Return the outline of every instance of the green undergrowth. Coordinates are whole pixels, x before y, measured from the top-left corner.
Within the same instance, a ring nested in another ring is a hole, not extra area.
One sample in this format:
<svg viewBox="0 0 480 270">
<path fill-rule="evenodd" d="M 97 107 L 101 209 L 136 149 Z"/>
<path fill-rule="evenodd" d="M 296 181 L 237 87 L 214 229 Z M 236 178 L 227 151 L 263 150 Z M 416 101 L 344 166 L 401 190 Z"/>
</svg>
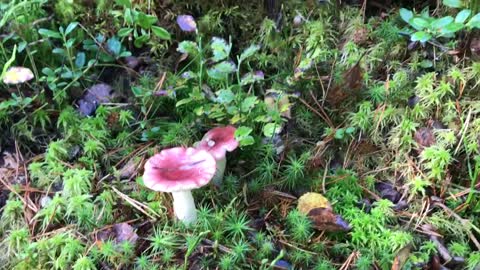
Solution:
<svg viewBox="0 0 480 270">
<path fill-rule="evenodd" d="M 390 269 L 397 262 L 405 269 L 427 269 L 438 259 L 452 269 L 478 269 L 480 263 L 478 214 L 480 209 L 477 184 L 480 171 L 479 106 L 480 65 L 478 51 L 473 50 L 480 22 L 478 2 L 465 7 L 461 1 L 446 1 L 438 7 L 393 5 L 384 13 L 369 5 L 367 15 L 361 7 L 349 4 L 338 5 L 331 1 L 294 1 L 239 4 L 234 1 L 116 1 L 63 1 L 31 0 L 0 3 L 0 66 L 23 66 L 32 69 L 35 79 L 20 85 L 0 84 L 0 149 L 1 157 L 0 264 L 3 269 L 266 269 L 347 269 Z M 240 148 L 229 154 L 225 179 L 220 187 L 209 185 L 193 191 L 198 211 L 198 222 L 188 226 L 174 220 L 171 195 L 152 191 L 143 186 L 142 174 L 144 161 L 164 148 L 194 145 L 210 128 L 229 124 L 236 126 Z M 325 232 L 296 207 L 296 199 L 306 192 L 323 193 L 334 209 L 352 227 L 350 231 Z M 80 105 L 88 88 L 100 83 L 110 84 L 114 91 L 91 113 L 85 113 Z M 439 246 L 423 228 L 431 224 L 451 256 L 463 261 L 454 266 L 439 255 Z M 175 20 L 179 14 L 191 14 L 196 18 L 197 32 L 181 32 Z M 379 184 L 390 184 L 389 194 L 378 188 Z M 122 234 L 111 231 L 122 223 Z"/>
</svg>

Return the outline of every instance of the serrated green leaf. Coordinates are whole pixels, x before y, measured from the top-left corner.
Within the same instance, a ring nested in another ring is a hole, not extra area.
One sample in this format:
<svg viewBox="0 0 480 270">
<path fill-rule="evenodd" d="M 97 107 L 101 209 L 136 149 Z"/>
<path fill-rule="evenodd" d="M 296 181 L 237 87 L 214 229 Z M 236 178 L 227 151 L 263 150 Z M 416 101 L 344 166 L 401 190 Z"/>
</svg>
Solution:
<svg viewBox="0 0 480 270">
<path fill-rule="evenodd" d="M 236 65 L 232 62 L 228 61 L 224 61 L 215 65 L 211 68 L 207 70 L 207 73 L 211 78 L 219 80 L 225 79 L 227 75 L 236 71 Z"/>
<path fill-rule="evenodd" d="M 198 53 L 198 47 L 196 43 L 191 41 L 181 41 L 178 46 L 177 51 L 181 53 L 194 54 Z"/>
<path fill-rule="evenodd" d="M 257 97 L 253 96 L 251 96 L 244 99 L 241 105 L 241 111 L 244 112 L 249 112 L 254 107 L 256 103 L 258 103 Z"/>
<path fill-rule="evenodd" d="M 229 56 L 232 45 L 227 43 L 227 41 L 221 38 L 215 37 L 211 39 L 213 40 L 212 41 L 210 46 L 213 54 L 212 60 L 216 62 L 226 59 Z"/>
<path fill-rule="evenodd" d="M 232 102 L 235 98 L 235 95 L 231 90 L 227 89 L 224 89 L 220 90 L 216 93 L 217 95 L 216 101 L 223 104 L 228 104 Z"/>
</svg>

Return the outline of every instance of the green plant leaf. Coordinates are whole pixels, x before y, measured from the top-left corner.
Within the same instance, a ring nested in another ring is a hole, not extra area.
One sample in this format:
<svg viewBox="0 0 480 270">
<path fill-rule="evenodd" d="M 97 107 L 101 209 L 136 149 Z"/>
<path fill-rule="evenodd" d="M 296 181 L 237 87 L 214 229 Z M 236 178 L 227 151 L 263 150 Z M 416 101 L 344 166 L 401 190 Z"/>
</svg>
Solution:
<svg viewBox="0 0 480 270">
<path fill-rule="evenodd" d="M 480 28 L 480 13 L 477 14 L 471 18 L 467 24 L 468 27 L 471 28 Z"/>
<path fill-rule="evenodd" d="M 217 94 L 217 102 L 224 104 L 228 104 L 232 102 L 235 98 L 235 95 L 231 90 L 227 89 L 221 89 L 223 90 L 219 90 L 216 94 Z"/>
<path fill-rule="evenodd" d="M 232 45 L 227 43 L 227 41 L 221 38 L 215 37 L 211 39 L 213 40 L 212 41 L 210 46 L 213 54 L 212 60 L 216 62 L 226 59 L 229 56 Z"/>
<path fill-rule="evenodd" d="M 260 46 L 255 44 L 253 44 L 251 45 L 243 51 L 239 58 L 240 60 L 241 61 L 242 61 L 252 56 L 257 52 L 260 50 Z"/>
<path fill-rule="evenodd" d="M 337 139 L 341 140 L 342 139 L 344 138 L 345 134 L 345 129 L 341 128 L 337 129 L 336 128 L 334 138 Z"/>
<path fill-rule="evenodd" d="M 419 32 L 415 32 L 411 37 L 411 41 L 419 41 L 423 43 L 431 39 L 432 37 L 429 33 L 422 31 L 417 31 Z"/>
<path fill-rule="evenodd" d="M 46 37 L 53 38 L 61 39 L 62 38 L 60 34 L 58 32 L 43 28 L 40 28 L 38 31 L 39 34 Z"/>
<path fill-rule="evenodd" d="M 118 36 L 121 37 L 125 37 L 129 35 L 133 30 L 132 28 L 121 28 L 117 33 Z"/>
<path fill-rule="evenodd" d="M 445 36 L 453 34 L 459 31 L 464 28 L 464 24 L 460 23 L 454 23 L 456 22 L 452 23 L 443 28 L 442 28 L 440 32 L 442 36 Z"/>
<path fill-rule="evenodd" d="M 149 35 L 144 34 L 146 35 L 142 35 L 136 38 L 135 37 L 134 46 L 138 48 L 139 48 L 143 46 L 147 41 L 148 43 L 149 38 Z"/>
<path fill-rule="evenodd" d="M 446 6 L 453 8 L 459 8 L 463 7 L 463 2 L 460 0 L 443 0 L 443 4 Z"/>
<path fill-rule="evenodd" d="M 228 61 L 224 61 L 215 65 L 211 68 L 207 70 L 207 73 L 211 78 L 219 80 L 226 79 L 227 75 L 236 71 L 236 65 L 232 62 Z"/>
<path fill-rule="evenodd" d="M 79 22 L 71 22 L 67 27 L 65 31 L 65 35 L 68 35 L 70 33 L 78 26 Z"/>
<path fill-rule="evenodd" d="M 417 17 L 415 18 L 414 18 L 409 22 L 411 26 L 415 28 L 417 30 L 422 30 L 429 27 L 430 25 L 430 23 L 424 18 Z"/>
<path fill-rule="evenodd" d="M 430 28 L 431 27 L 435 29 L 440 29 L 450 24 L 454 21 L 454 18 L 450 16 L 446 16 L 435 20 L 430 24 Z"/>
<path fill-rule="evenodd" d="M 142 12 L 139 12 L 137 17 L 136 20 L 135 20 L 138 25 L 144 29 L 149 29 L 153 24 L 157 22 L 157 17 L 152 15 L 148 15 Z"/>
<path fill-rule="evenodd" d="M 257 97 L 253 96 L 251 96 L 244 99 L 241 105 L 241 111 L 244 112 L 249 112 L 254 107 L 256 103 L 258 103 Z"/>
<path fill-rule="evenodd" d="M 131 0 L 115 0 L 116 4 L 126 7 L 130 8 L 131 6 Z"/>
<path fill-rule="evenodd" d="M 120 54 L 121 48 L 121 42 L 115 37 L 111 37 L 113 38 L 108 39 L 107 43 L 107 47 L 110 53 L 111 53 L 116 56 Z"/>
<path fill-rule="evenodd" d="M 254 144 L 254 138 L 249 134 L 252 132 L 252 128 L 244 126 L 240 126 L 235 132 L 235 138 L 239 143 L 240 146 L 246 146 Z"/>
<path fill-rule="evenodd" d="M 194 54 L 198 53 L 198 47 L 196 43 L 191 41 L 186 40 L 179 43 L 177 50 L 177 51 L 181 53 Z"/>
<path fill-rule="evenodd" d="M 171 36 L 167 30 L 161 27 L 157 26 L 152 26 L 151 28 L 153 33 L 158 37 L 165 40 L 170 40 L 171 38 Z"/>
<path fill-rule="evenodd" d="M 86 56 L 84 52 L 78 52 L 76 56 L 75 62 L 75 66 L 78 68 L 82 68 L 85 64 L 86 60 Z"/>
<path fill-rule="evenodd" d="M 134 21 L 132 11 L 130 8 L 126 8 L 124 12 L 124 18 L 125 22 L 129 25 L 133 25 L 134 23 Z"/>
<path fill-rule="evenodd" d="M 186 98 L 184 99 L 183 99 L 179 101 L 176 103 L 176 107 L 179 107 L 183 105 L 192 102 L 190 101 L 194 101 L 190 98 Z"/>
<path fill-rule="evenodd" d="M 8 60 L 5 64 L 2 69 L 2 73 L 0 75 L 0 79 L 2 79 L 5 74 L 10 66 L 11 66 L 14 61 L 15 61 L 16 57 L 17 50 L 17 46 L 15 43 L 11 57 Z M 3 103 L 1 102 L 0 102 L 1 105 Z"/>
<path fill-rule="evenodd" d="M 403 8 L 401 8 L 400 11 L 400 15 L 403 20 L 408 23 L 410 22 L 410 21 L 414 16 L 413 12 L 407 9 Z"/>
<path fill-rule="evenodd" d="M 460 11 L 455 18 L 455 22 L 458 23 L 464 23 L 471 14 L 472 13 L 471 10 L 467 9 L 463 9 L 465 10 Z"/>
<path fill-rule="evenodd" d="M 263 128 L 263 132 L 264 136 L 270 138 L 274 136 L 276 134 L 280 133 L 281 129 L 281 127 L 279 124 L 273 123 L 267 123 Z"/>
</svg>

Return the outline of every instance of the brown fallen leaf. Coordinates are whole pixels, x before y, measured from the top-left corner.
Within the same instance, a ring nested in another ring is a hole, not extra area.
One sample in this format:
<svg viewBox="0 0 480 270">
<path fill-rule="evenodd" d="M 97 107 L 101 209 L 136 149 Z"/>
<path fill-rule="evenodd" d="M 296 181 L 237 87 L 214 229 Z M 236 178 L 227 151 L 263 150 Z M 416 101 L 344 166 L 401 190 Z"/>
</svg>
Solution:
<svg viewBox="0 0 480 270">
<path fill-rule="evenodd" d="M 97 233 L 96 240 L 97 245 L 101 245 L 101 243 L 106 241 L 110 239 L 114 241 L 115 243 L 119 244 L 125 241 L 128 241 L 134 245 L 138 239 L 138 236 L 134 230 L 132 226 L 125 222 L 121 223 L 117 223 L 112 226 Z"/>
<path fill-rule="evenodd" d="M 297 208 L 300 212 L 305 214 L 309 217 L 312 222 L 314 227 L 319 230 L 328 231 L 347 231 L 351 229 L 349 225 L 341 216 L 334 213 L 331 205 L 327 198 L 318 193 L 310 192 L 301 196 L 298 203 Z"/>
</svg>

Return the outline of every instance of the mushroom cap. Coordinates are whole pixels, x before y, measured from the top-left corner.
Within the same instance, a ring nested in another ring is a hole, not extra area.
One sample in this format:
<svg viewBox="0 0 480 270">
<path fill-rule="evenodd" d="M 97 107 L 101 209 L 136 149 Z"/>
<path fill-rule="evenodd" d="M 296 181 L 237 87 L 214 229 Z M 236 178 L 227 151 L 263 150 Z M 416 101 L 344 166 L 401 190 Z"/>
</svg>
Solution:
<svg viewBox="0 0 480 270">
<path fill-rule="evenodd" d="M 6 84 L 16 84 L 23 83 L 30 80 L 34 78 L 33 72 L 28 68 L 22 67 L 10 67 L 6 72 L 3 77 L 3 82 Z"/>
<path fill-rule="evenodd" d="M 207 132 L 199 143 L 197 149 L 205 150 L 212 154 L 216 160 L 220 159 L 224 157 L 227 151 L 230 152 L 234 150 L 238 147 L 239 143 L 235 138 L 235 134 L 236 128 L 233 126 L 227 126 L 221 127 L 214 128 Z"/>
<path fill-rule="evenodd" d="M 207 151 L 193 148 L 177 147 L 166 149 L 153 156 L 146 162 L 143 178 L 145 186 L 155 191 L 168 192 L 172 192 L 195 189 L 205 185 L 211 180 L 215 173 L 216 169 L 216 162 L 213 156 Z"/>
</svg>

